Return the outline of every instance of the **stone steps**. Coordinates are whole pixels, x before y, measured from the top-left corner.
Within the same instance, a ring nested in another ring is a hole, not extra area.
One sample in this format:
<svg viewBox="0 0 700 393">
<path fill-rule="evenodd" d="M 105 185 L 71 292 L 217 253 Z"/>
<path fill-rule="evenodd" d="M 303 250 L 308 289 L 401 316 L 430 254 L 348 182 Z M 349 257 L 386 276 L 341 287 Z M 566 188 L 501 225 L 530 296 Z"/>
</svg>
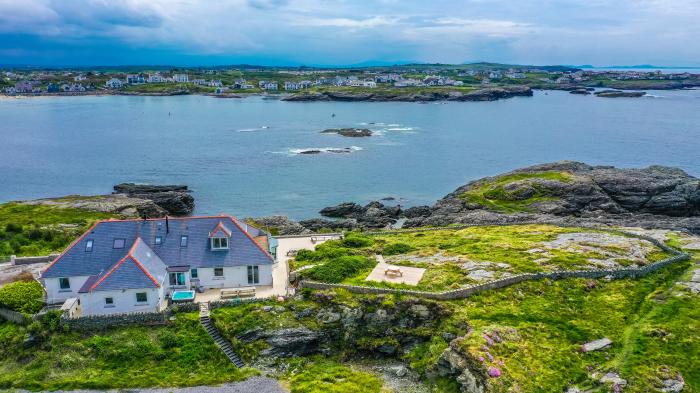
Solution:
<svg viewBox="0 0 700 393">
<path fill-rule="evenodd" d="M 207 332 L 208 334 L 227 357 L 236 367 L 241 368 L 245 366 L 243 362 L 233 349 L 230 343 L 223 338 L 210 319 L 210 313 L 208 303 L 202 302 L 199 307 L 200 309 L 200 323 Z"/>
</svg>

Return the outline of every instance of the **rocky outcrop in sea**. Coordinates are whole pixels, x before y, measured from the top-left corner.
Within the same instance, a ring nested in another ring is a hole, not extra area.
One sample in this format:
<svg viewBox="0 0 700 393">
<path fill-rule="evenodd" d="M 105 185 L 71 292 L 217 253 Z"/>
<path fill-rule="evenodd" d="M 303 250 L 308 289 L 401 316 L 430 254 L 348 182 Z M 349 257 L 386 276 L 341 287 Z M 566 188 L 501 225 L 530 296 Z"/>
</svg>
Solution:
<svg viewBox="0 0 700 393">
<path fill-rule="evenodd" d="M 444 197 L 431 206 L 416 206 L 405 209 L 398 206 L 386 206 L 379 202 L 372 202 L 364 206 L 350 202 L 324 208 L 319 213 L 325 217 L 299 221 L 300 225 L 311 231 L 326 229 L 384 228 L 402 221 L 402 227 L 441 226 L 454 224 L 473 225 L 495 225 L 539 222 L 561 225 L 604 225 L 683 230 L 700 234 L 700 180 L 677 168 L 656 165 L 641 169 L 621 169 L 610 166 L 592 166 L 581 162 L 559 161 L 515 170 L 507 173 L 470 182 Z"/>
<path fill-rule="evenodd" d="M 380 93 L 367 92 L 363 91 L 337 91 L 307 92 L 297 93 L 281 99 L 285 101 L 391 101 L 413 102 L 436 101 L 491 101 L 519 96 L 532 96 L 533 92 L 531 88 L 527 86 L 504 86 L 498 87 L 485 88 L 472 91 L 464 92 L 458 90 L 452 91 L 433 91 L 427 92 L 403 91 L 397 88 L 395 91 L 384 91 Z"/>
</svg>

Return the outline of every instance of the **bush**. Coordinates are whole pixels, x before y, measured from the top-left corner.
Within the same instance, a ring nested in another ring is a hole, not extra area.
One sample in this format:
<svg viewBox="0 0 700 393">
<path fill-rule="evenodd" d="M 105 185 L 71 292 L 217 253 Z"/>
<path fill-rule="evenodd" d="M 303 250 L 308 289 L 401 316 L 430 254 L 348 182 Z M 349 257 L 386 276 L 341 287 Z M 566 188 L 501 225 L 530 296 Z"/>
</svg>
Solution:
<svg viewBox="0 0 700 393">
<path fill-rule="evenodd" d="M 345 279 L 356 275 L 363 270 L 371 268 L 377 263 L 373 260 L 362 256 L 340 256 L 342 257 L 335 258 L 320 266 L 310 269 L 308 275 L 313 279 L 319 281 L 333 283 L 339 283 Z"/>
<path fill-rule="evenodd" d="M 329 241 L 318 246 L 315 251 L 303 249 L 298 251 L 295 257 L 295 260 L 301 262 L 318 262 L 343 256 L 353 255 L 354 253 L 351 249 L 342 247 L 339 241 Z"/>
<path fill-rule="evenodd" d="M 374 240 L 371 238 L 360 233 L 352 232 L 347 234 L 341 242 L 344 247 L 354 248 L 358 248 L 367 247 L 373 244 Z"/>
<path fill-rule="evenodd" d="M 29 314 L 37 313 L 43 306 L 43 297 L 44 293 L 41 284 L 35 281 L 28 282 L 24 281 L 19 281 L 3 286 L 0 290 L 0 306 L 11 310 Z"/>
<path fill-rule="evenodd" d="M 413 247 L 405 243 L 391 243 L 393 244 L 386 245 L 383 249 L 383 255 L 391 255 L 404 254 L 414 250 Z"/>
</svg>

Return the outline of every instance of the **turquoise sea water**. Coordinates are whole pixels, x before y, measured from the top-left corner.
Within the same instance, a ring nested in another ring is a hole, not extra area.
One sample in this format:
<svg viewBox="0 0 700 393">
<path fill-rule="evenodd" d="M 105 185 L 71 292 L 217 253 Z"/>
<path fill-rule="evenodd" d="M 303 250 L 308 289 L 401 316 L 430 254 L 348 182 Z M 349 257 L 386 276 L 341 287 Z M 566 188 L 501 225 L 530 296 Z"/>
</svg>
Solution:
<svg viewBox="0 0 700 393">
<path fill-rule="evenodd" d="M 658 164 L 678 166 L 699 177 L 700 173 L 700 90 L 650 92 L 653 97 L 608 99 L 557 92 L 536 92 L 534 97 L 523 97 L 493 102 L 437 103 L 390 103 L 288 102 L 252 97 L 244 99 L 222 99 L 200 96 L 156 97 L 56 97 L 0 100 L 0 201 L 78 194 L 110 193 L 112 185 L 121 182 L 180 183 L 189 185 L 194 192 L 198 213 L 231 213 L 239 216 L 285 214 L 297 218 L 314 216 L 321 207 L 345 201 L 368 201 L 390 196 L 399 198 L 403 205 L 428 204 L 470 180 L 532 164 L 565 159 L 626 167 L 637 167 Z M 350 138 L 318 133 L 329 127 L 369 127 L 378 134 L 369 138 Z M 350 153 L 296 154 L 307 148 L 349 148 Z"/>
</svg>

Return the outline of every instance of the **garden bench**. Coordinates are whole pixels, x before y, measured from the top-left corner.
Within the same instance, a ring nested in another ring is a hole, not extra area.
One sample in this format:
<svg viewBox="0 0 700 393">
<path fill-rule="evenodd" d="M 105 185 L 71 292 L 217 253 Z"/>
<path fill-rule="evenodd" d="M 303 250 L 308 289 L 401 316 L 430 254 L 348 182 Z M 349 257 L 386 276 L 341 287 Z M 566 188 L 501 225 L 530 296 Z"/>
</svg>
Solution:
<svg viewBox="0 0 700 393">
<path fill-rule="evenodd" d="M 238 297 L 254 297 L 256 292 L 254 287 L 243 287 L 241 288 L 225 289 L 221 289 L 220 297 L 223 299 Z"/>
</svg>

